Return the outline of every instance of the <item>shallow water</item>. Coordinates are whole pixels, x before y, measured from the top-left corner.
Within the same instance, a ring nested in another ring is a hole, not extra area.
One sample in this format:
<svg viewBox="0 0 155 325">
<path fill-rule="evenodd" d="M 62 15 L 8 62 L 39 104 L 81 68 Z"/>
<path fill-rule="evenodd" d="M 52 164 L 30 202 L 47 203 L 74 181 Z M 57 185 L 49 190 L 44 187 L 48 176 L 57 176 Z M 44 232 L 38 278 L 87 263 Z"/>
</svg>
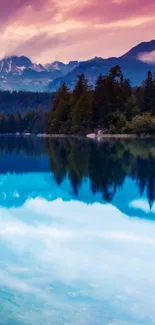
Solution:
<svg viewBox="0 0 155 325">
<path fill-rule="evenodd" d="M 5 325 L 136 325 L 150 325 L 155 324 L 155 178 L 155 142 L 148 140 L 120 141 L 112 140 L 97 144 L 91 141 L 64 139 L 53 140 L 10 138 L 0 138 L 0 324 Z"/>
</svg>

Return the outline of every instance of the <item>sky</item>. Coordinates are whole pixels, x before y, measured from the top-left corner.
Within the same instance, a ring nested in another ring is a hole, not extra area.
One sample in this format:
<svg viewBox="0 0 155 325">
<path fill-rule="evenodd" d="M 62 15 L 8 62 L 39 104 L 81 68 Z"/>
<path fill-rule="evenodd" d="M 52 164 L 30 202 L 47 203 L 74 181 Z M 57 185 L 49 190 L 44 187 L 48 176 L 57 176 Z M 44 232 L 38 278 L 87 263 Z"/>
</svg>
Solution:
<svg viewBox="0 0 155 325">
<path fill-rule="evenodd" d="M 0 35 L 1 49 L 0 57 L 12 55 L 25 55 L 31 58 L 35 62 L 44 64 L 57 60 L 65 62 L 72 60 L 85 60 L 97 56 L 105 57 L 118 56 L 125 53 L 132 47 L 143 41 L 147 41 L 155 39 L 155 0 L 56 0 L 0 0 L 0 27 L 1 31 Z"/>
</svg>

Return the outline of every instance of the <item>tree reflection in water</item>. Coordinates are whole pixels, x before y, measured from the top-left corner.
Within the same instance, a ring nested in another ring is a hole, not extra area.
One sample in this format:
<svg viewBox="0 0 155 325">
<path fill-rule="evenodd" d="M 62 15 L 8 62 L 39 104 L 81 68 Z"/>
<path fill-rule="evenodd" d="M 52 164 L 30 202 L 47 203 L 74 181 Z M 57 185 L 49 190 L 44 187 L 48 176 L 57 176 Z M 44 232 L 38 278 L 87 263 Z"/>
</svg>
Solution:
<svg viewBox="0 0 155 325">
<path fill-rule="evenodd" d="M 155 198 L 155 140 L 126 140 L 122 141 L 114 140 L 105 141 L 98 143 L 91 141 L 82 140 L 70 138 L 65 139 L 51 139 L 46 142 L 46 146 L 47 152 L 50 158 L 50 164 L 52 173 L 54 173 L 55 179 L 58 184 L 62 183 L 64 177 L 68 176 L 72 185 L 75 195 L 80 190 L 80 186 L 85 178 L 90 178 L 91 187 L 92 193 L 102 192 L 105 201 L 110 202 L 113 198 L 118 188 L 122 186 L 126 178 L 129 177 L 136 181 L 139 187 L 140 195 L 142 195 L 146 189 L 150 207 L 153 203 Z"/>
<path fill-rule="evenodd" d="M 151 207 L 155 199 L 155 140 L 140 139 L 134 140 L 116 140 L 112 139 L 100 142 L 90 140 L 71 138 L 49 138 L 45 140 L 35 137 L 28 138 L 16 137 L 1 137 L 0 146 L 0 173 L 17 173 L 43 171 L 49 172 L 49 161 L 51 171 L 54 176 L 56 183 L 60 185 L 66 177 L 68 177 L 75 195 L 80 192 L 80 187 L 85 179 L 89 179 L 92 193 L 102 193 L 104 201 L 111 202 L 115 195 L 118 189 L 122 187 L 126 178 L 128 177 L 135 181 L 138 187 L 141 197 L 145 190 Z"/>
</svg>

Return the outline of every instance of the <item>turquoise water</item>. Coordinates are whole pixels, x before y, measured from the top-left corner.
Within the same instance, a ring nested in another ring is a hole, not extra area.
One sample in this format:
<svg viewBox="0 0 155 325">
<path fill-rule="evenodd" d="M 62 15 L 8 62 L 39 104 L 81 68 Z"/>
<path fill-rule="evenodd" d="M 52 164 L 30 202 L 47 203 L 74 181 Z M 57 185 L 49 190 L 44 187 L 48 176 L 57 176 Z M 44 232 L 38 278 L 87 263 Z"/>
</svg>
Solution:
<svg viewBox="0 0 155 325">
<path fill-rule="evenodd" d="M 0 325 L 139 325 L 151 325 L 155 324 L 155 176 L 155 143 L 151 141 L 114 141 L 98 143 L 80 140 L 57 140 L 45 141 L 40 139 L 0 138 Z"/>
</svg>

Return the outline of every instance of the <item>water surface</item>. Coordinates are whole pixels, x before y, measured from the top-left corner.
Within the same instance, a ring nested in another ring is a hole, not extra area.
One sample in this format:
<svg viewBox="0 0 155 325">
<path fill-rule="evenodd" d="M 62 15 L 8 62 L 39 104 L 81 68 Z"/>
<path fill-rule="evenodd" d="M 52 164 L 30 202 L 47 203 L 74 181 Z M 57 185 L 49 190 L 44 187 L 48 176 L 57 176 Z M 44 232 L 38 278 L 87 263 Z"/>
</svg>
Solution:
<svg viewBox="0 0 155 325">
<path fill-rule="evenodd" d="M 97 144 L 92 141 L 69 139 L 56 139 L 45 141 L 41 139 L 33 138 L 29 139 L 0 137 L 0 324 L 5 325 L 136 325 L 151 325 L 155 324 L 155 194 L 155 141 L 131 140 L 120 141 L 112 140 Z"/>
</svg>

